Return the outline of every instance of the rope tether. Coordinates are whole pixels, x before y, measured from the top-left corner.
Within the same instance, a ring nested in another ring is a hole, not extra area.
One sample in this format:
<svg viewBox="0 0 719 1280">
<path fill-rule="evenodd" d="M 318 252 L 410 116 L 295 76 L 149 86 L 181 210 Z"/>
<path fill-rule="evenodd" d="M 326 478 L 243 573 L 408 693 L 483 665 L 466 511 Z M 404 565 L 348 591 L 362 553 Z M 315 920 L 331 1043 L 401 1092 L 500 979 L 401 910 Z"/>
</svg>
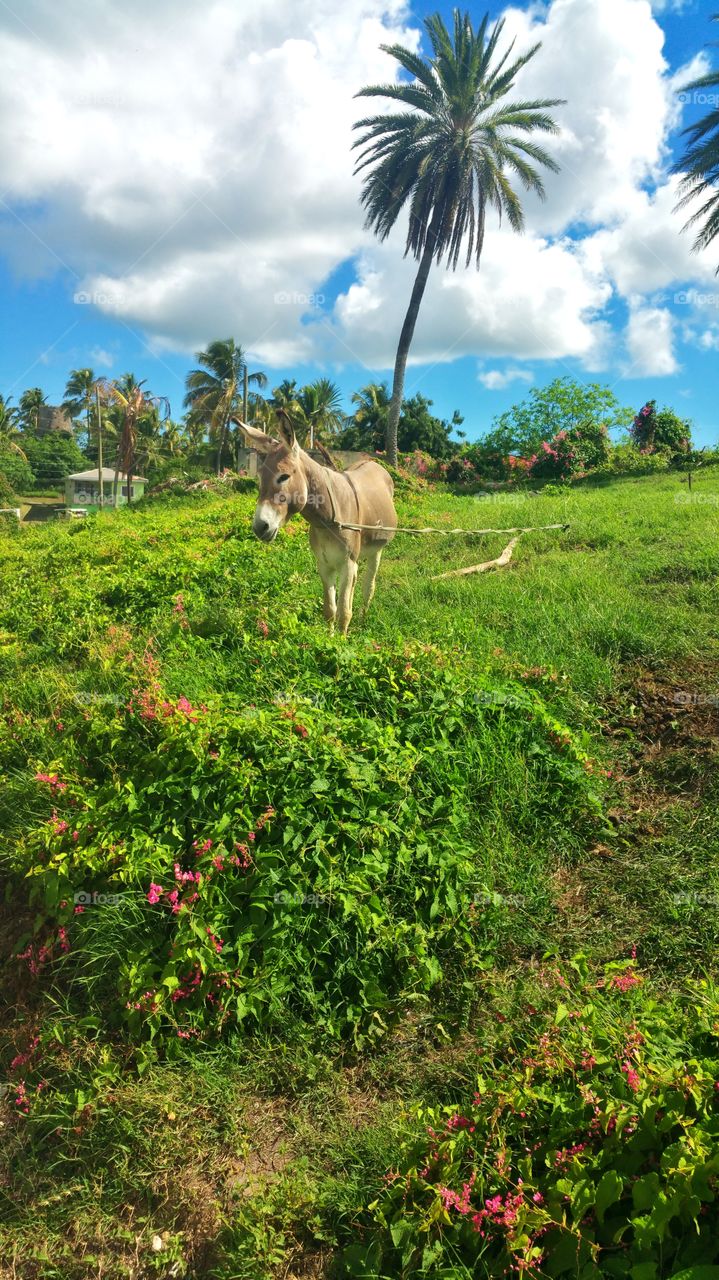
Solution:
<svg viewBox="0 0 719 1280">
<path fill-rule="evenodd" d="M 400 527 L 394 528 L 389 526 L 356 524 L 337 522 L 337 528 L 354 531 L 365 531 L 399 533 L 406 533 L 420 535 L 436 534 L 447 535 L 456 535 L 461 534 L 477 536 L 496 533 L 507 534 L 517 534 L 537 531 L 552 530 L 561 530 L 565 531 L 570 528 L 570 524 L 553 524 L 542 526 L 506 528 L 505 529 L 491 528 L 476 530 L 460 528 L 449 529 Z"/>
</svg>

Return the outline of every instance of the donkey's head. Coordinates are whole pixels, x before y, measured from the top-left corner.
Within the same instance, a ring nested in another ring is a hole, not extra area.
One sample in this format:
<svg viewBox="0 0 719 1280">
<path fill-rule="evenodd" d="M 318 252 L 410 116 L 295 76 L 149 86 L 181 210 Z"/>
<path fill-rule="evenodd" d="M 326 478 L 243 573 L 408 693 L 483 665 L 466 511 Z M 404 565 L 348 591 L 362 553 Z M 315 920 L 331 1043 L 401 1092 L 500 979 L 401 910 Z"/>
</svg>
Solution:
<svg viewBox="0 0 719 1280">
<path fill-rule="evenodd" d="M 308 486 L 301 453 L 290 420 L 280 413 L 277 417 L 282 440 L 273 439 L 261 430 L 237 421 L 249 446 L 256 449 L 263 459 L 258 473 L 259 493 L 253 521 L 253 531 L 260 540 L 270 544 L 290 516 L 302 510 L 308 502 Z"/>
</svg>

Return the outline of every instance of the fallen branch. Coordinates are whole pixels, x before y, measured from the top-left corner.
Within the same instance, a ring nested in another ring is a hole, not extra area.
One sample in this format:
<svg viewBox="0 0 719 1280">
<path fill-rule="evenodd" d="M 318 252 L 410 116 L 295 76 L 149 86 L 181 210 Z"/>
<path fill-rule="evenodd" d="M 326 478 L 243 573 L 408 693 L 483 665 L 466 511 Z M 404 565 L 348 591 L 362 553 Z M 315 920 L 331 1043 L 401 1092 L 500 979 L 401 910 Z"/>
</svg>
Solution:
<svg viewBox="0 0 719 1280">
<path fill-rule="evenodd" d="M 435 576 L 430 580 L 436 581 L 453 577 L 462 576 L 479 573 L 506 566 L 510 561 L 521 534 L 512 539 L 502 552 L 496 559 L 471 566 L 446 572 Z"/>
</svg>

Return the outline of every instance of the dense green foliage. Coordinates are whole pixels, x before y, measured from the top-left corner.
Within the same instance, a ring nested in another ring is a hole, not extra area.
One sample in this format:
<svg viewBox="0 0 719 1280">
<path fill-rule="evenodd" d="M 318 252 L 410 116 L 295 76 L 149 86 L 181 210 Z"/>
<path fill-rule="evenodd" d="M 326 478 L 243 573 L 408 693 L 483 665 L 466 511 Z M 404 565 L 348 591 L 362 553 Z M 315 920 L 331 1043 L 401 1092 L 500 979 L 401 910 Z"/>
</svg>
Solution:
<svg viewBox="0 0 719 1280">
<path fill-rule="evenodd" d="M 250 538 L 251 493 L 167 495 L 75 524 L 0 528 L 0 738 L 2 862 L 8 897 L 0 914 L 4 988 L 14 1006 L 2 1029 L 4 1172 L 15 1192 L 0 1221 L 0 1250 L 23 1280 L 126 1280 L 134 1272 L 265 1280 L 295 1274 L 465 1275 L 480 1266 L 497 1275 L 529 1249 L 555 1252 L 565 1235 L 600 1274 L 621 1274 L 627 1259 L 657 1280 L 712 1256 L 716 1054 L 714 991 L 718 891 L 715 702 L 719 655 L 716 540 L 717 470 L 701 469 L 690 487 L 676 472 L 589 488 L 458 497 L 418 480 L 399 497 L 401 523 L 477 527 L 570 522 L 570 531 L 526 535 L 509 570 L 481 578 L 432 582 L 433 574 L 486 557 L 507 538 L 398 539 L 386 556 L 367 625 L 353 624 L 348 643 L 326 636 L 321 597 L 302 522 L 294 520 L 271 549 Z M 483 1239 L 454 1202 L 472 1175 L 471 1212 L 492 1215 Z M 505 1209 L 520 1176 L 531 1191 L 521 1233 Z M 441 1135 L 430 1178 L 419 1176 L 428 1163 L 427 1124 Z M 558 1261 L 529 1259 L 537 1276 L 563 1275 Z"/>
</svg>

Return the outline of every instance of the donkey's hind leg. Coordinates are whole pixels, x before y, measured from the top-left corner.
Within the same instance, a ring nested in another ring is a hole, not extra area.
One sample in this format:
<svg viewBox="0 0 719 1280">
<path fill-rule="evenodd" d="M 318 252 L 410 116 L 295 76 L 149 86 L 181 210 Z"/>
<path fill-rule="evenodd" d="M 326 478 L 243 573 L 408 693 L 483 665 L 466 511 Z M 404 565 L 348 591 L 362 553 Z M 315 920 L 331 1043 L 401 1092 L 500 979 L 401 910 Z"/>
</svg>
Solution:
<svg viewBox="0 0 719 1280">
<path fill-rule="evenodd" d="M 366 565 L 362 585 L 363 600 L 362 617 L 364 618 L 374 595 L 377 575 L 384 547 L 369 547 L 365 554 Z"/>
</svg>

